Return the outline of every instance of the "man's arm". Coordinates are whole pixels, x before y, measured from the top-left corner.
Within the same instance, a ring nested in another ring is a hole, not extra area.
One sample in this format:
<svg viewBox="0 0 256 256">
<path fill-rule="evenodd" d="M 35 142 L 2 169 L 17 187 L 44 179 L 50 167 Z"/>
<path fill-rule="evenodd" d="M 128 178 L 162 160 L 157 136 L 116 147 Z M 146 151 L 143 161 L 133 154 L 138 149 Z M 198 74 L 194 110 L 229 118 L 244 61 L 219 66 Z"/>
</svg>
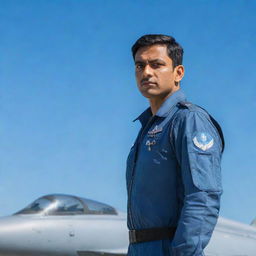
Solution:
<svg viewBox="0 0 256 256">
<path fill-rule="evenodd" d="M 171 135 L 171 140 L 173 144 L 179 166 L 180 166 L 182 182 L 184 187 L 184 193 L 183 206 L 174 238 L 172 244 L 173 255 L 178 256 L 199 256 L 203 255 L 203 251 L 210 239 L 218 217 L 220 205 L 220 197 L 222 192 L 221 179 L 221 172 L 220 165 L 222 144 L 217 130 L 210 121 L 206 113 L 199 111 L 191 111 L 185 108 L 178 116 L 172 128 Z"/>
</svg>

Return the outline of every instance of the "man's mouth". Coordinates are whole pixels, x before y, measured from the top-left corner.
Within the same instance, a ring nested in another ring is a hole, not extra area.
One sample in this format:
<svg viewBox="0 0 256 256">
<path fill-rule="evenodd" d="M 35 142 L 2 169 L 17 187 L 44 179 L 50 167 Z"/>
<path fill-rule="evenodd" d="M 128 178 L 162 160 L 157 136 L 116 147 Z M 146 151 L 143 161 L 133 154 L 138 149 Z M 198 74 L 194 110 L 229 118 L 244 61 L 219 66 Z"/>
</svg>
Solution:
<svg viewBox="0 0 256 256">
<path fill-rule="evenodd" d="M 154 86 L 157 84 L 155 82 L 149 81 L 143 81 L 142 83 L 141 81 L 141 86 Z"/>
</svg>

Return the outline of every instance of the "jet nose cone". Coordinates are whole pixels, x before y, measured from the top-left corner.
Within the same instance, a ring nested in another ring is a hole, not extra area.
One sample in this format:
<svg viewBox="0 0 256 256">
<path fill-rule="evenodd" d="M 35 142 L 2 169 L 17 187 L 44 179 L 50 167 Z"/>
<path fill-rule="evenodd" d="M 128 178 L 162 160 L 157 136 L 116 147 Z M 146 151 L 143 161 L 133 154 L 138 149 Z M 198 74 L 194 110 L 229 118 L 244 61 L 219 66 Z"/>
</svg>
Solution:
<svg viewBox="0 0 256 256">
<path fill-rule="evenodd" d="M 24 249 L 25 246 L 26 248 L 27 241 L 25 240 L 27 240 L 26 236 L 27 230 L 31 229 L 31 223 L 29 222 L 23 221 L 25 220 L 21 217 L 17 216 L 12 216 L 8 217 L 4 217 L 0 218 L 0 255 L 9 255 L 20 255 L 18 254 L 13 254 L 15 251 Z"/>
</svg>

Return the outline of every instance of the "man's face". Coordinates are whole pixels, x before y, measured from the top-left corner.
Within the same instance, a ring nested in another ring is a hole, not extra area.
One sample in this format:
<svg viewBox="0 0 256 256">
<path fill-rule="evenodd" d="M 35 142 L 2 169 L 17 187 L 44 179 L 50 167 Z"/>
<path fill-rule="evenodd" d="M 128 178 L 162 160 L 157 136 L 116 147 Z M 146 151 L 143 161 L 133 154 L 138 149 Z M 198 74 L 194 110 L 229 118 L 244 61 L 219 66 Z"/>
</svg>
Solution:
<svg viewBox="0 0 256 256">
<path fill-rule="evenodd" d="M 153 45 L 151 46 L 146 46 L 138 49 L 135 56 L 135 69 L 137 84 L 140 91 L 142 95 L 150 99 L 157 98 L 161 99 L 165 98 L 173 93 L 179 89 L 179 81 L 183 78 L 184 69 L 182 65 L 178 66 L 173 69 L 173 64 L 172 59 L 168 56 L 167 51 L 166 45 Z"/>
</svg>

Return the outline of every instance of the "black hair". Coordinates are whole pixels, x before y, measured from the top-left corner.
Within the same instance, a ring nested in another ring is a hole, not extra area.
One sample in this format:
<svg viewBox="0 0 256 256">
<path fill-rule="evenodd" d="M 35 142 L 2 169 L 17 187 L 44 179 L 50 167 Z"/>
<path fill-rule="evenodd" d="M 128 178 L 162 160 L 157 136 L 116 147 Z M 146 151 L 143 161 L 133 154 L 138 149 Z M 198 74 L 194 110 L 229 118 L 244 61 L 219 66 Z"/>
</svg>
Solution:
<svg viewBox="0 0 256 256">
<path fill-rule="evenodd" d="M 138 39 L 132 47 L 132 54 L 134 59 L 135 59 L 135 55 L 139 48 L 146 46 L 150 46 L 158 44 L 162 44 L 167 46 L 167 51 L 168 55 L 172 60 L 174 69 L 177 66 L 182 64 L 183 54 L 183 49 L 179 43 L 174 38 L 170 36 L 159 34 L 146 34 L 148 35 L 144 35 Z"/>
</svg>

